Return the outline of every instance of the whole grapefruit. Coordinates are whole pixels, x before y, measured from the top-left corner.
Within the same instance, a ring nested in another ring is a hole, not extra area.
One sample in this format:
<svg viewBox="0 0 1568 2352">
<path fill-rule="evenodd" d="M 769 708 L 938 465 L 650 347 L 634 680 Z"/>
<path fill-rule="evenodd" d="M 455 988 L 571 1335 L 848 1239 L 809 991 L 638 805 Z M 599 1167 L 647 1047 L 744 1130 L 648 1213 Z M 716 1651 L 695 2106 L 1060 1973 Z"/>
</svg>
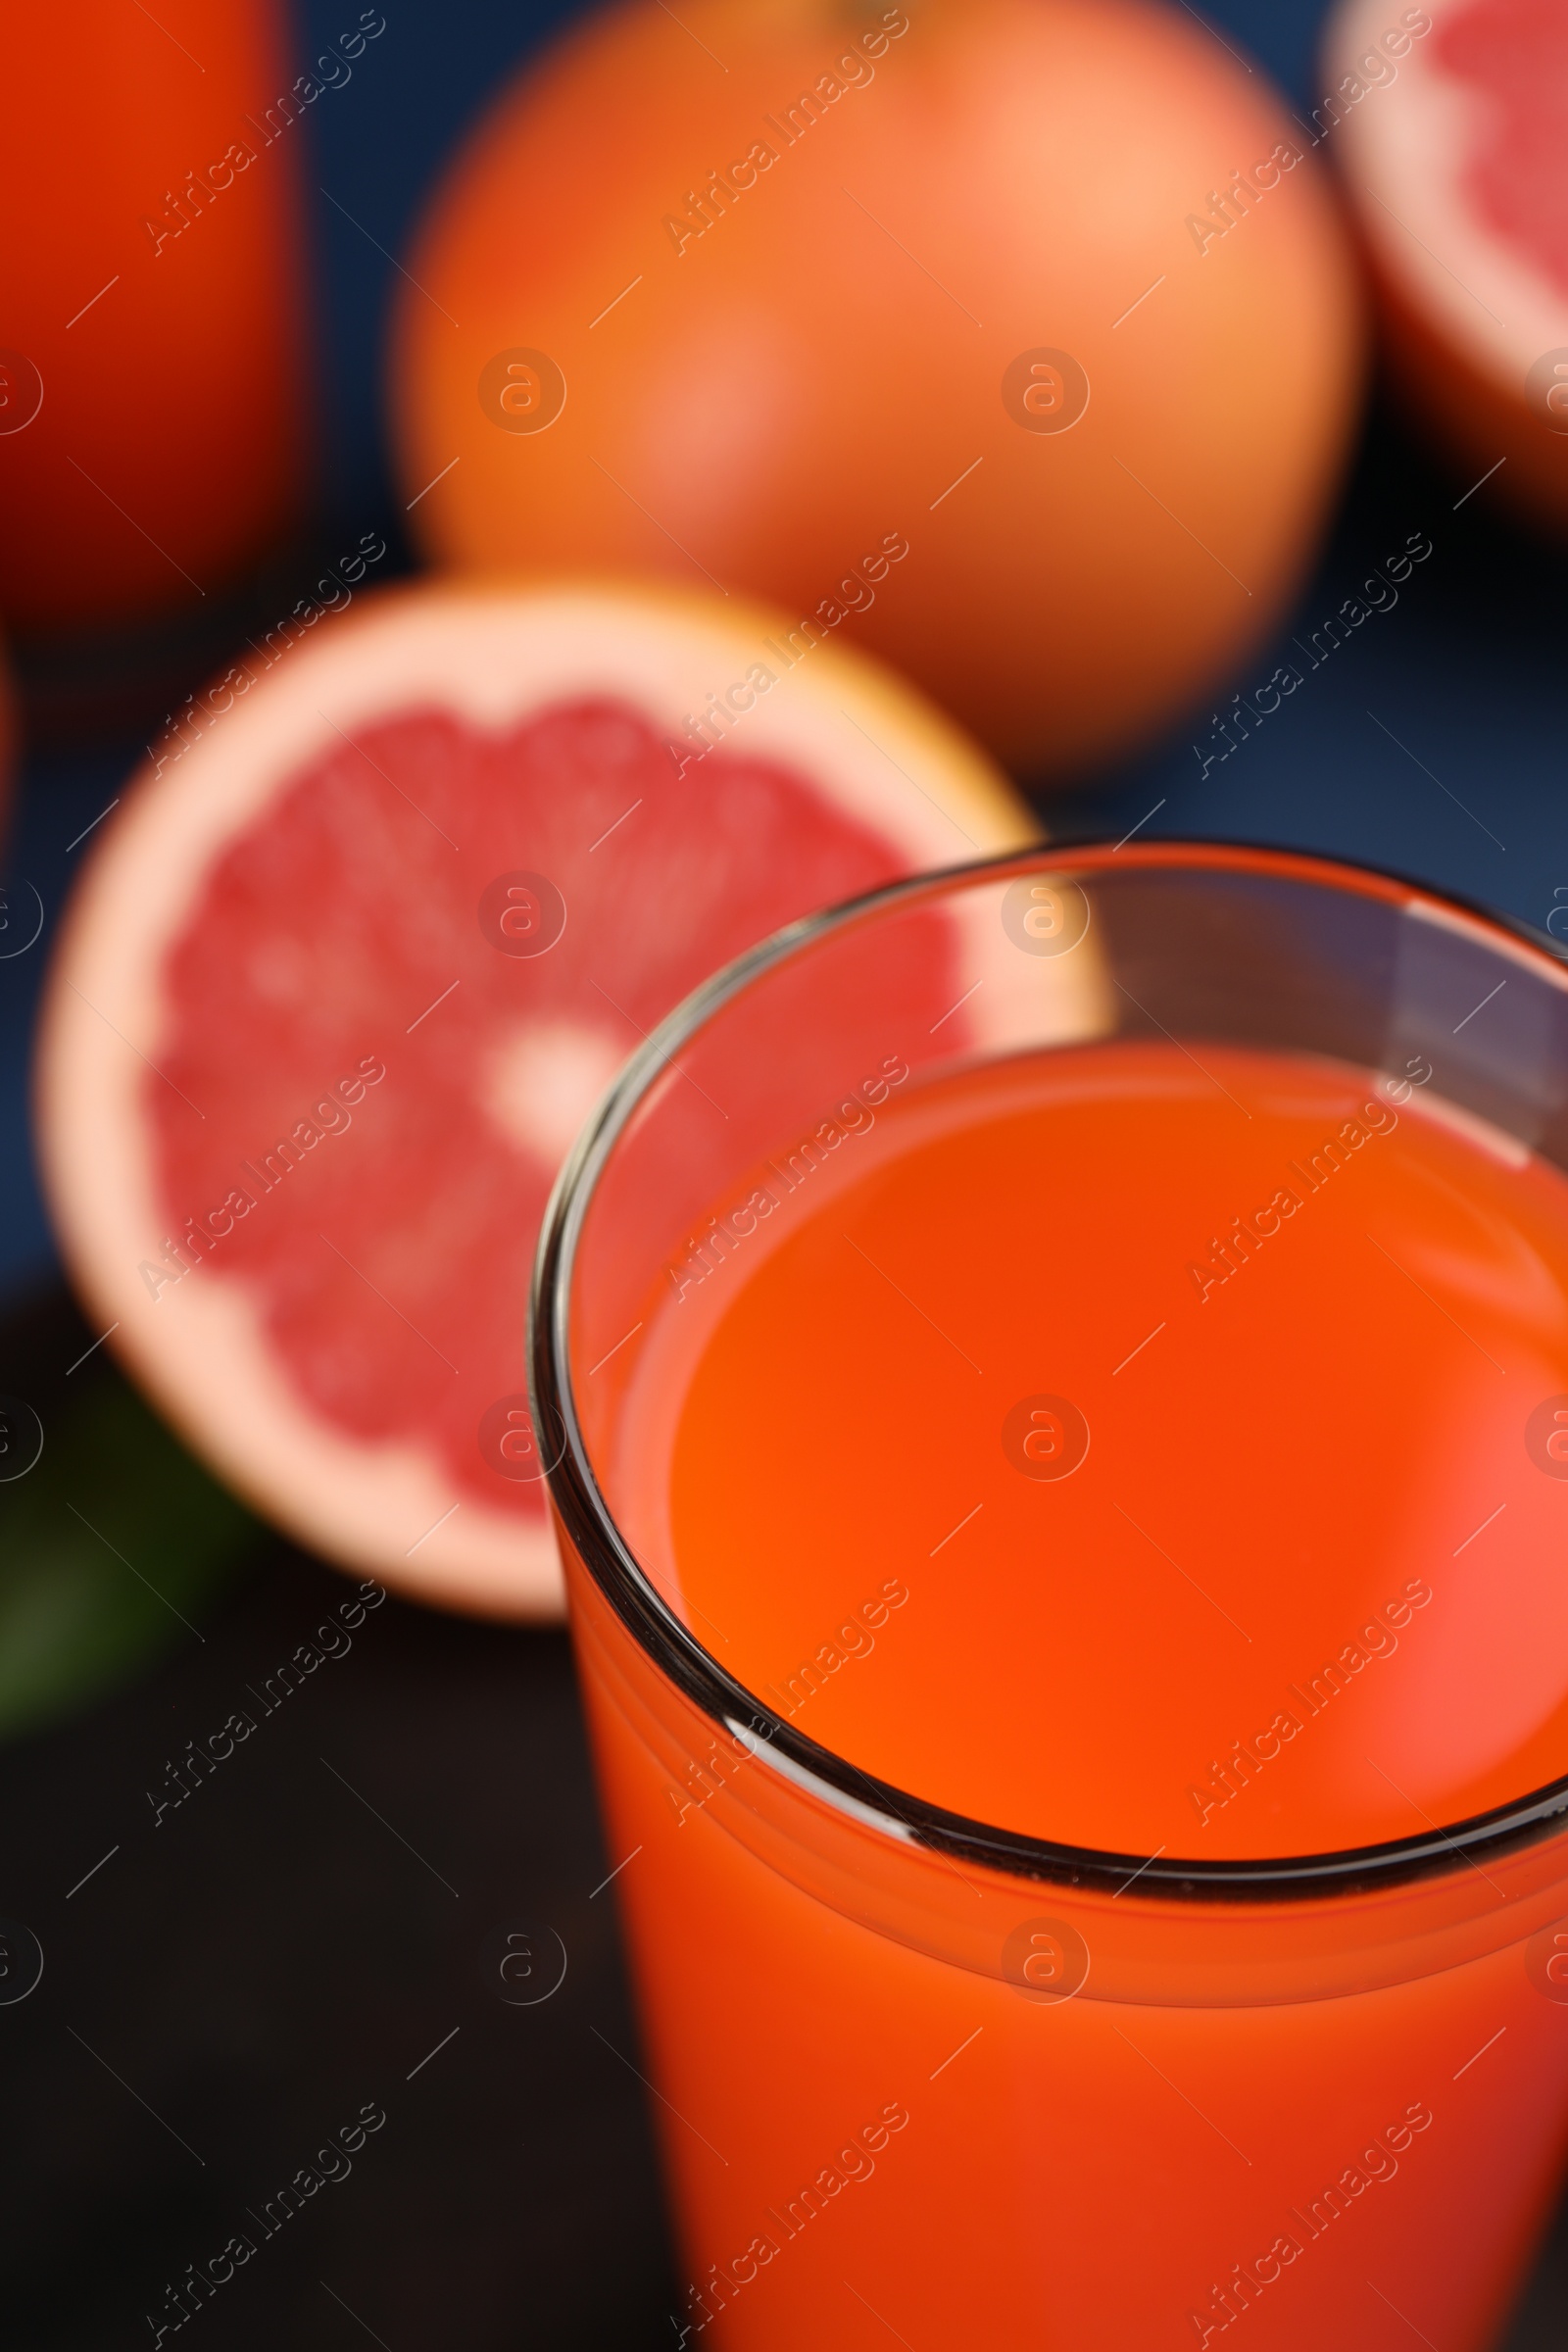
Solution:
<svg viewBox="0 0 1568 2352">
<path fill-rule="evenodd" d="M 524 1328 L 532 1251 L 548 1190 L 580 1123 L 628 1054 L 700 980 L 787 920 L 898 876 L 1030 841 L 1033 821 L 981 755 L 918 697 L 866 661 L 828 645 L 792 653 L 786 620 L 719 599 L 593 588 L 423 586 L 372 596 L 274 660 L 235 664 L 198 705 L 200 720 L 127 790 L 69 910 L 50 977 L 38 1065 L 41 1157 L 59 1234 L 98 1328 L 199 1451 L 262 1509 L 331 1558 L 446 1604 L 515 1617 L 553 1613 L 561 1594 L 540 1472 L 551 1465 L 525 1396 Z M 978 980 L 963 943 L 934 932 L 921 968 L 887 972 L 885 997 L 823 1008 L 819 1031 L 850 1054 L 894 1053 L 910 1017 L 941 1023 L 961 1052 Z M 1030 969 L 1084 985 L 1069 957 Z"/>
<path fill-rule="evenodd" d="M 585 23 L 500 98 L 439 194 L 400 290 L 391 391 L 405 494 L 427 549 L 446 560 L 614 564 L 768 597 L 899 662 L 1011 764 L 1057 776 L 1105 760 L 1175 718 L 1273 625 L 1309 559 L 1356 405 L 1361 348 L 1356 281 L 1325 176 L 1275 95 L 1189 13 L 1141 0 L 909 0 L 906 10 L 817 0 L 632 0 Z M 910 551 L 894 575 L 870 577 L 862 561 L 894 536 Z"/>
<path fill-rule="evenodd" d="M 1388 359 L 1404 409 L 1428 427 L 1473 489 L 1494 477 L 1494 492 L 1531 519 L 1561 532 L 1568 524 L 1568 16 L 1555 0 L 1431 0 L 1396 12 L 1383 0 L 1346 0 L 1331 22 L 1324 46 L 1324 98 L 1313 114 L 1322 141 L 1341 163 L 1379 289 Z"/>
</svg>

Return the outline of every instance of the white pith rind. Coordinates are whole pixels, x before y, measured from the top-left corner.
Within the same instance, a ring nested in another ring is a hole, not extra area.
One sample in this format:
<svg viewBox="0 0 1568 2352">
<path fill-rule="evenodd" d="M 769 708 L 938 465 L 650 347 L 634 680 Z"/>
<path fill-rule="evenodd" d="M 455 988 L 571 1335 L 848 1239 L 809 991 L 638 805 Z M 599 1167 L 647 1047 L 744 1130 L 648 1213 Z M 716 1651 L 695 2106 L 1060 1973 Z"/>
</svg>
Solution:
<svg viewBox="0 0 1568 2352">
<path fill-rule="evenodd" d="M 74 1277 L 115 1348 L 199 1452 L 272 1520 L 340 1564 L 444 1605 L 500 1617 L 556 1617 L 563 1605 L 559 1563 L 548 1522 L 519 1523 L 453 1491 L 434 1454 L 407 1442 L 364 1446 L 339 1433 L 297 1399 L 245 1285 L 222 1278 L 220 1254 L 153 1298 L 137 1267 L 162 1259 L 166 1236 L 141 1092 L 168 1026 L 161 972 L 216 858 L 305 766 L 365 724 L 434 704 L 488 729 L 509 728 L 537 706 L 599 691 L 640 709 L 667 735 L 762 662 L 780 624 L 754 609 L 615 590 L 447 587 L 382 591 L 287 653 L 161 775 L 142 769 L 74 896 L 52 968 L 38 1059 L 40 1146 L 47 1191 Z M 734 725 L 735 749 L 777 759 L 817 779 L 839 806 L 897 844 L 911 871 L 1024 846 L 1038 829 L 993 768 L 936 713 L 867 662 L 824 644 L 782 676 Z M 1061 1034 L 1102 1025 L 1101 990 L 1087 958 L 1061 963 Z M 389 1036 L 423 1008 L 388 1007 Z M 995 961 L 992 942 L 975 942 L 975 971 Z"/>
<path fill-rule="evenodd" d="M 1463 191 L 1465 167 L 1491 125 L 1488 97 L 1442 71 L 1431 32 L 1414 40 L 1406 56 L 1389 61 L 1397 74 L 1393 83 L 1369 87 L 1328 136 L 1348 183 L 1363 228 L 1387 275 L 1409 290 L 1415 306 L 1443 338 L 1453 342 L 1510 398 L 1523 406 L 1527 372 L 1545 352 L 1568 347 L 1568 298 L 1525 254 L 1490 231 Z M 1323 50 L 1324 79 L 1329 92 L 1399 21 L 1389 0 L 1347 0 L 1331 23 Z M 1471 0 L 1422 0 L 1434 29 L 1465 12 Z"/>
</svg>

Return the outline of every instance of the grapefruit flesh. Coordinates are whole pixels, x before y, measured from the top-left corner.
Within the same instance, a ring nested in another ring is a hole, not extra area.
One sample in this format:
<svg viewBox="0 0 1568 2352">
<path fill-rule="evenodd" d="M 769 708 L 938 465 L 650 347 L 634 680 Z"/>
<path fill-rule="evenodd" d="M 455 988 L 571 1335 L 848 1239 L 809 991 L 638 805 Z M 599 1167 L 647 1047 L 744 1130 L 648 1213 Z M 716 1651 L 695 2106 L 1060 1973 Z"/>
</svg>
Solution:
<svg viewBox="0 0 1568 2352">
<path fill-rule="evenodd" d="M 789 667 L 779 623 L 712 601 L 603 591 L 425 588 L 368 599 L 212 718 L 207 735 L 132 790 L 73 906 L 51 981 L 39 1060 L 45 1175 L 69 1258 L 112 1342 L 201 1451 L 275 1518 L 332 1558 L 451 1605 L 518 1616 L 556 1610 L 560 1583 L 524 1386 L 524 1325 L 532 1251 L 549 1185 L 585 1115 L 629 1052 L 703 977 L 787 920 L 905 873 L 1026 842 L 1035 828 L 993 770 L 917 697 L 840 649 L 820 644 Z M 883 974 L 884 1001 L 942 1015 L 967 986 L 962 943 L 935 937 L 919 969 Z M 869 1006 L 821 1008 L 825 1028 L 879 1022 Z"/>
<path fill-rule="evenodd" d="M 947 0 L 848 18 L 834 0 L 697 0 L 675 12 L 637 0 L 587 20 L 503 95 L 447 178 L 410 263 L 421 291 L 398 302 L 392 392 L 404 491 L 426 548 L 446 562 L 593 563 L 765 595 L 899 662 L 1016 770 L 1062 777 L 1103 761 L 1176 718 L 1270 630 L 1308 562 L 1357 405 L 1359 290 L 1327 177 L 1277 98 L 1187 13 L 1129 0 Z M 859 561 L 892 532 L 909 553 L 873 584 Z"/>
<path fill-rule="evenodd" d="M 1497 468 L 1494 491 L 1539 522 L 1568 525 L 1568 21 L 1553 0 L 1433 0 L 1395 19 L 1381 0 L 1347 0 L 1331 23 L 1324 54 L 1328 95 L 1320 112 L 1343 166 L 1381 296 L 1391 368 L 1400 398 L 1468 473 Z"/>
<path fill-rule="evenodd" d="M 1492 122 L 1467 159 L 1463 179 L 1478 213 L 1490 233 L 1521 253 L 1568 299 L 1568 172 L 1563 144 L 1568 134 L 1568 20 L 1552 0 L 1498 0 L 1478 6 L 1439 22 L 1434 52 L 1441 69 L 1491 102 Z"/>
</svg>

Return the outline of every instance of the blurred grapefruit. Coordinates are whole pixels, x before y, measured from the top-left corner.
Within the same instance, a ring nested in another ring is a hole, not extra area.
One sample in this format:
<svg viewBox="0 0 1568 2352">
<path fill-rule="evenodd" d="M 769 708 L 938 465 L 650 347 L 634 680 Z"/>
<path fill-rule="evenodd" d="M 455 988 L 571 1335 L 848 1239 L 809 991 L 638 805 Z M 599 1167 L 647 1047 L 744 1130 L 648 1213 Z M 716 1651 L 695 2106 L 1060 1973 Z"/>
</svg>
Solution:
<svg viewBox="0 0 1568 2352">
<path fill-rule="evenodd" d="M 1556 0 L 1432 0 L 1395 15 L 1384 0 L 1347 0 L 1331 22 L 1323 54 L 1328 94 L 1317 113 L 1345 172 L 1380 291 L 1392 370 L 1403 404 L 1429 426 L 1467 476 L 1496 472 L 1496 492 L 1533 519 L 1568 525 L 1568 17 Z"/>
<path fill-rule="evenodd" d="M 1356 284 L 1334 205 L 1302 134 L 1269 89 L 1191 15 L 1135 0 L 935 0 L 848 12 L 834 0 L 696 0 L 677 12 L 634 0 L 585 23 L 501 98 L 439 193 L 400 292 L 392 394 L 405 493 L 427 548 L 446 560 L 604 564 L 765 594 L 805 617 L 849 612 L 856 639 L 897 661 L 1012 764 L 1059 776 L 1108 759 L 1176 717 L 1273 625 L 1308 561 L 1355 408 L 1360 343 Z M 860 560 L 893 533 L 910 549 L 895 574 L 871 581 Z"/>
<path fill-rule="evenodd" d="M 68 1257 L 101 1329 L 195 1446 L 264 1510 L 333 1559 L 448 1605 L 510 1616 L 554 1613 L 561 1593 L 525 1391 L 524 1321 L 532 1250 L 548 1188 L 581 1120 L 628 1052 L 700 979 L 788 919 L 895 876 L 1033 839 L 1032 821 L 985 760 L 922 701 L 871 664 L 830 646 L 791 656 L 784 621 L 717 600 L 587 588 L 392 590 L 319 630 L 266 678 L 210 697 L 208 732 L 129 791 L 70 909 L 51 978 L 39 1054 L 40 1122 L 46 1182 Z M 964 987 L 941 953 L 924 972 L 888 976 L 938 1019 Z"/>
</svg>

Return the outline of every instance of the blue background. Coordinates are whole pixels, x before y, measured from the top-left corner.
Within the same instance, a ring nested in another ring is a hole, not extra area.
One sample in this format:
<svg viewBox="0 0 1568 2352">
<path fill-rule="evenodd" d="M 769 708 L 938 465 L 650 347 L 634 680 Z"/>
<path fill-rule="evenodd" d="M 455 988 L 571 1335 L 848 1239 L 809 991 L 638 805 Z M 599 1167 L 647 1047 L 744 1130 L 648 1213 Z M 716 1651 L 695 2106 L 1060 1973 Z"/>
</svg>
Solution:
<svg viewBox="0 0 1568 2352">
<path fill-rule="evenodd" d="M 1322 561 L 1274 651 L 1250 661 L 1233 685 L 1250 690 L 1303 639 L 1414 531 L 1431 539 L 1434 552 L 1403 586 L 1396 607 L 1368 620 L 1233 757 L 1201 776 L 1193 741 L 1210 742 L 1207 712 L 1192 714 L 1161 747 L 1051 809 L 1058 832 L 1120 836 L 1147 816 L 1143 831 L 1280 842 L 1390 865 L 1546 926 L 1556 906 L 1568 933 L 1568 817 L 1563 807 L 1563 556 L 1510 522 L 1491 484 L 1457 505 L 1469 484 L 1437 465 L 1376 401 Z M 325 554 L 377 527 L 406 562 L 402 505 L 388 477 L 380 380 L 394 263 L 405 250 L 445 160 L 517 63 L 577 10 L 449 0 L 439 9 L 389 2 L 386 32 L 360 58 L 351 82 L 327 95 L 305 117 L 323 460 L 317 535 Z M 26 935 L 29 882 L 44 902 L 46 932 L 32 949 L 0 963 L 0 1114 L 10 1145 L 0 1182 L 0 1304 L 50 1274 L 56 1259 L 24 1137 L 31 1024 L 52 928 L 90 844 L 75 839 L 114 799 L 141 749 L 140 741 L 27 761 L 3 870 L 14 890 L 9 940 Z M 1317 101 L 1315 56 L 1323 9 L 1313 0 L 1224 0 L 1198 20 L 1272 75 L 1303 115 Z M 356 18 L 347 0 L 310 0 L 295 13 L 300 66 Z"/>
</svg>

